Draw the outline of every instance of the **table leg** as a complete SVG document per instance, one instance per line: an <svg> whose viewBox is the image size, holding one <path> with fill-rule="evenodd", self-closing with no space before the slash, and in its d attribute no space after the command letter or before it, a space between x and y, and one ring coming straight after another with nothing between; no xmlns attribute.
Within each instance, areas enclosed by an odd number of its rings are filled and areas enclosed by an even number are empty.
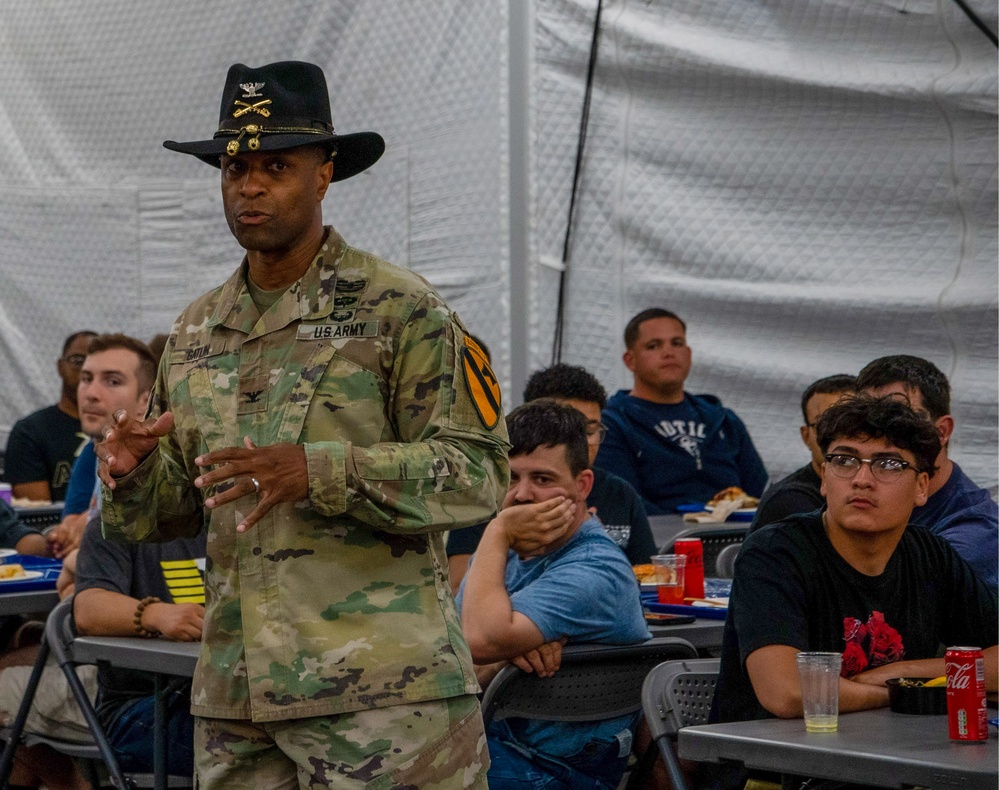
<svg viewBox="0 0 999 790"><path fill-rule="evenodd" d="M165 701L164 697L166 690L162 674L155 674L154 720L154 785L157 790L167 790L167 739Z"/></svg>

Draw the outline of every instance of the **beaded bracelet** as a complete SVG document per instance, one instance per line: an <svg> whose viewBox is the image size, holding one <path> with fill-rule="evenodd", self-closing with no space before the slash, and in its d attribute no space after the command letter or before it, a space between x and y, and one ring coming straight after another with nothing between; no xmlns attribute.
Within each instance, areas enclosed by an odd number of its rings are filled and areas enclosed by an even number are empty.
<svg viewBox="0 0 999 790"><path fill-rule="evenodd" d="M141 623L143 611L151 604L160 603L161 601L158 597L150 596L141 600L137 606L134 618L134 626L136 634L140 637L147 638L152 638L160 636L160 632L147 630Z"/></svg>

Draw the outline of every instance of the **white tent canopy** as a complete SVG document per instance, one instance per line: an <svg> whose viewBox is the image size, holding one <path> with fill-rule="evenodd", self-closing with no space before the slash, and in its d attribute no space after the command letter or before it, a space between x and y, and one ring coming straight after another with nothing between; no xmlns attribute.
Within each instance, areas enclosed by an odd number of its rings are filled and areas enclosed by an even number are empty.
<svg viewBox="0 0 999 790"><path fill-rule="evenodd" d="M953 455L979 484L997 484L997 49L952 0L605 0L566 277L563 360L591 368L611 392L630 383L620 357L626 319L646 306L666 306L687 318L695 359L690 390L715 393L743 417L774 477L800 466L807 456L797 437L798 397L812 379L852 371L881 354L911 353L933 360L952 380L957 428ZM597 0L420 0L301 0L257 7L229 0L148 5L114 0L11 0L0 17L0 267L1 442L17 417L56 400L55 363L63 338L74 330L123 331L145 338L165 331L188 300L222 281L240 261L240 251L224 226L215 169L160 147L162 140L204 139L214 130L224 74L231 63L302 59L322 64L329 80L338 131L378 130L389 148L375 168L330 190L325 213L351 243L418 271L432 281L490 348L512 406L529 371L550 363L559 277ZM997 9L980 0L969 4L993 31Z"/></svg>

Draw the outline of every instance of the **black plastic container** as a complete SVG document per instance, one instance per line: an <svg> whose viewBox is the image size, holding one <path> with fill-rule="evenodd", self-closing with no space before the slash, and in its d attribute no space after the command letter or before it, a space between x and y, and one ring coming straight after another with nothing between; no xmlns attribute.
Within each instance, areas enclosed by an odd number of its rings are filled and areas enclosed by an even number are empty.
<svg viewBox="0 0 999 790"><path fill-rule="evenodd" d="M924 683L932 678L898 678L886 680L889 693L889 709L898 713L922 715L947 715L946 685L930 687L924 686L906 685L899 681L911 683Z"/></svg>

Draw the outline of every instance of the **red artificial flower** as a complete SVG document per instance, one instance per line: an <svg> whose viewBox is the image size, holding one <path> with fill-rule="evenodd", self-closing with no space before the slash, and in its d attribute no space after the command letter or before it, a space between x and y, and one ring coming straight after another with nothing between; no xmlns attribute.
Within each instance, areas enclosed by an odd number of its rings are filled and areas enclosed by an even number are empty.
<svg viewBox="0 0 999 790"><path fill-rule="evenodd" d="M863 644L866 638L867 630L863 623L859 619L847 616L844 620L844 639L846 643L850 643Z"/></svg>
<svg viewBox="0 0 999 790"><path fill-rule="evenodd" d="M861 672L868 666L868 659L863 648L855 641L851 641L846 644L843 654L841 669L841 677L848 678Z"/></svg>
<svg viewBox="0 0 999 790"><path fill-rule="evenodd" d="M901 636L896 629L886 623L882 613L876 611L871 614L867 624L867 628L870 635L870 644L868 650L871 666L875 667L901 660L904 655L904 646Z"/></svg>

